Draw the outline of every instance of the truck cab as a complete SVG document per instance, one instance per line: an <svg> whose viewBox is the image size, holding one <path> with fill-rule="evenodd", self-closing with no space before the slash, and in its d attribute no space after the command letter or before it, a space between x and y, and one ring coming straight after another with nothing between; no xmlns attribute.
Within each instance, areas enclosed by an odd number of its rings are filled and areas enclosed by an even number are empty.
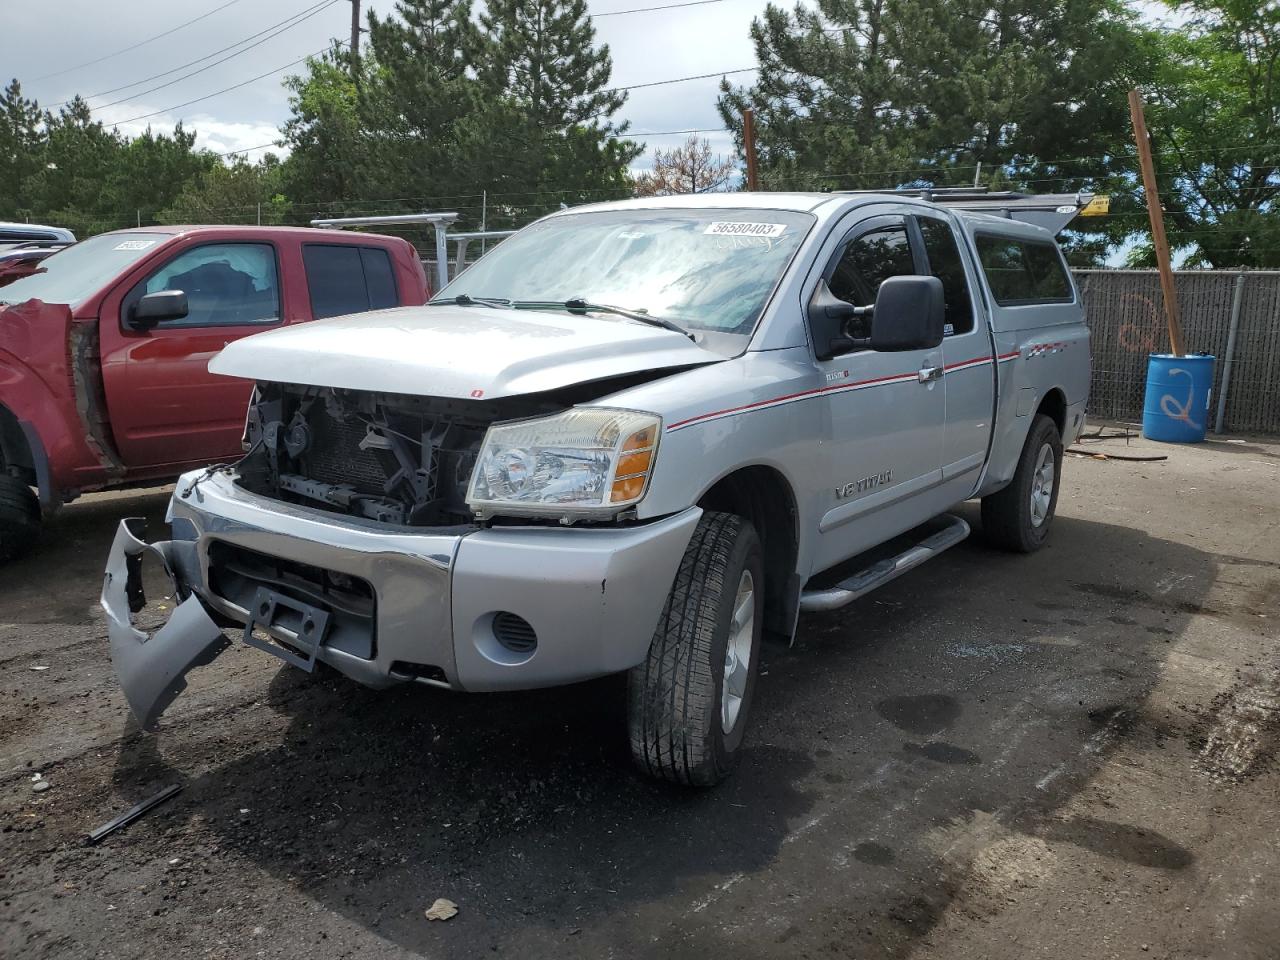
<svg viewBox="0 0 1280 960"><path fill-rule="evenodd" d="M283 227L175 226L116 231L83 240L43 260L37 271L0 289L0 556L12 556L33 542L41 514L90 490L165 482L191 467L237 456L251 383L209 373L208 361L226 346L248 335L335 315L425 302L427 289L421 264L409 242L391 237Z"/></svg>
<svg viewBox="0 0 1280 960"><path fill-rule="evenodd" d="M370 687L416 682L463 692L545 687L626 672L631 753L644 771L679 783L707 785L726 777L742 751L764 634L790 640L802 611L836 608L911 570L969 535L954 506L980 497L985 535L1000 546L1029 553L1048 538L1061 482L1062 450L1082 426L1089 379L1088 335L1078 294L1051 231L1034 223L912 196L766 193L651 198L562 210L506 240L421 307L345 317L246 339L222 350L210 370L256 382L241 461L184 476L172 498L173 539L146 544L136 523L121 523L103 591L116 670L134 713L149 728L183 687L185 672L226 648L228 625L247 643L307 670L320 660ZM184 604L154 637L131 626L142 557L161 558Z"/></svg>

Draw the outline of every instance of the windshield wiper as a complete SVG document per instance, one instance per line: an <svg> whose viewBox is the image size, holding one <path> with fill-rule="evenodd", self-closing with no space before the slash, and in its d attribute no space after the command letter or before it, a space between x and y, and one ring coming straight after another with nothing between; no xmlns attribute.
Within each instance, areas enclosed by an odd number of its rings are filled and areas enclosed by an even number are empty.
<svg viewBox="0 0 1280 960"><path fill-rule="evenodd" d="M635 311L615 306L592 303L580 297L574 297L562 302L513 301L512 306L516 308L541 309L562 309L577 312L594 312L609 313L675 332L694 340L694 335L671 320L639 311Z"/></svg>
<svg viewBox="0 0 1280 960"><path fill-rule="evenodd" d="M501 309L512 309L512 301L508 299L498 298L474 297L466 293L462 293L450 298L438 299L433 299L427 302L428 305L484 306Z"/></svg>

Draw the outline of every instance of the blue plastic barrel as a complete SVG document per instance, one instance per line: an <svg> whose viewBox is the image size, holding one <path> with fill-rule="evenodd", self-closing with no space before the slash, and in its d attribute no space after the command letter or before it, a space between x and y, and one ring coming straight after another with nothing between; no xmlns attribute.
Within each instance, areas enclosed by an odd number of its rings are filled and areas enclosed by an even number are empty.
<svg viewBox="0 0 1280 960"><path fill-rule="evenodd" d="M1143 435L1151 440L1179 443L1195 443L1205 440L1216 357L1206 354L1196 354L1179 357L1167 354L1150 354L1144 404Z"/></svg>

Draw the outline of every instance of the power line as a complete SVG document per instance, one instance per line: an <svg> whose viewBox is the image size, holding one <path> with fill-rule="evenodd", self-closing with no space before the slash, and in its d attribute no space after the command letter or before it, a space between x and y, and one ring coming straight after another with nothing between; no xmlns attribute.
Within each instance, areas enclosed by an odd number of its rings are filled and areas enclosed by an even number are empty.
<svg viewBox="0 0 1280 960"><path fill-rule="evenodd" d="M247 148L242 148L221 153L215 155L219 158L224 158L241 154L247 154L254 151L270 147L280 147L279 141L273 141L268 143Z"/></svg>
<svg viewBox="0 0 1280 960"><path fill-rule="evenodd" d="M204 96L142 115L124 120L112 121L112 126L117 126L155 117L172 111L204 101L281 72L304 62L313 57L319 56L331 49L348 45L346 41L339 41L334 39L331 46L304 56L282 66Z"/></svg>
<svg viewBox="0 0 1280 960"><path fill-rule="evenodd" d="M235 48L287 24L288 28L294 26L338 0L319 0L321 1L263 30L237 41L198 59L184 63L175 68L106 90L83 96L87 100L92 100L158 79L203 62ZM160 86L133 96L141 96L188 78L213 67L253 48L249 46L228 57ZM54 102L50 107L59 107L71 101Z"/></svg>
<svg viewBox="0 0 1280 960"><path fill-rule="evenodd" d="M592 19L597 19L605 17L639 13L705 5L723 2L725 0L687 0L687 2L681 2L663 5L591 14Z"/></svg>
<svg viewBox="0 0 1280 960"><path fill-rule="evenodd" d="M682 77L612 88L606 88L600 92L617 92L662 86L694 80L704 79L759 71L759 67L750 67Z"/></svg>
<svg viewBox="0 0 1280 960"><path fill-rule="evenodd" d="M689 135L701 133L710 133L731 132L729 128L722 127L720 128L695 128L682 130L664 131L657 132L649 131L628 131L625 136L629 137L650 137L684 135Z"/></svg>
<svg viewBox="0 0 1280 960"><path fill-rule="evenodd" d="M115 52L81 64L35 78L33 82L58 76L100 63L136 49L144 45L172 34L184 28L207 18L241 1L239 0L229 0L220 6L204 14L180 24L161 33L148 38Z"/></svg>
<svg viewBox="0 0 1280 960"><path fill-rule="evenodd" d="M293 27L314 16L339 0L324 0L321 4L311 10L307 14L236 52L192 72L151 88L130 95L115 101L91 108L94 112L128 102L173 85L228 61L282 34Z"/></svg>

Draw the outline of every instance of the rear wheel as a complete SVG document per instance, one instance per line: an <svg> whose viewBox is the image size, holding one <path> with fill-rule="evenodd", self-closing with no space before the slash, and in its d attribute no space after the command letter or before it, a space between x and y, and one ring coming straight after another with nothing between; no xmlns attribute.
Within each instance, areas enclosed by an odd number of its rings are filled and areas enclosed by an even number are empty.
<svg viewBox="0 0 1280 960"><path fill-rule="evenodd" d="M1008 486L982 500L982 518L984 535L995 544L1009 550L1026 553L1033 552L1043 545L1055 514L1061 475L1062 445L1057 426L1050 417L1038 414L1034 419L1025 442L1013 479Z"/></svg>
<svg viewBox="0 0 1280 960"><path fill-rule="evenodd" d="M763 624L763 570L761 545L750 523L732 514L708 512L702 517L684 555L646 659L628 674L628 705L630 746L635 763L649 775L687 785L710 786L726 778L738 761L754 689Z"/></svg>
<svg viewBox="0 0 1280 960"><path fill-rule="evenodd" d="M13 559L25 552L34 544L39 534L41 513L38 499L30 487L18 478L8 474L0 473L0 562Z"/></svg>

